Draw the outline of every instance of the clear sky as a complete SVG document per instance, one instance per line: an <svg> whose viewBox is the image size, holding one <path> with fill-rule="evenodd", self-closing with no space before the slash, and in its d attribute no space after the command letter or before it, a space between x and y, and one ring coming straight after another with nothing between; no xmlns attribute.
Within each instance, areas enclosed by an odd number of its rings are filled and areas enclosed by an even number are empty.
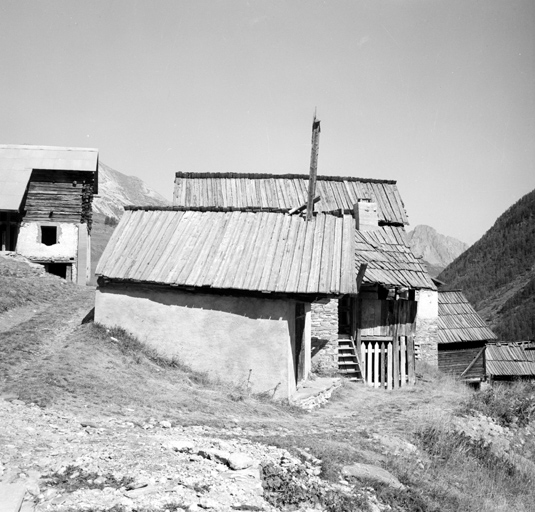
<svg viewBox="0 0 535 512"><path fill-rule="evenodd" d="M0 4L0 143L98 147L102 161L125 174L135 175L170 199L175 171L309 172L311 122L315 106L322 124L319 158L319 174L396 179L412 225L429 224L442 233L473 244L511 204L535 188L535 6L534 0L307 0L297 1L211 0L2 0Z"/></svg>

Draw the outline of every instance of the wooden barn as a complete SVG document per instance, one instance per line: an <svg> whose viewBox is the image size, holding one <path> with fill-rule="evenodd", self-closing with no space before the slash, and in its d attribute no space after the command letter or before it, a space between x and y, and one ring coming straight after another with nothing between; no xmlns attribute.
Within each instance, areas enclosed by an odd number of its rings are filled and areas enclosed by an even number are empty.
<svg viewBox="0 0 535 512"><path fill-rule="evenodd" d="M487 377L490 382L499 381L535 380L535 342L500 342L498 343L488 343L486 350L486 365Z"/></svg>
<svg viewBox="0 0 535 512"><path fill-rule="evenodd" d="M177 356L194 369L222 379L245 385L254 392L268 392L275 397L288 397L295 391L297 382L308 377L311 363L311 321L310 304L317 299L357 295L358 289L354 253L354 217L318 214L311 220L276 209L245 211L238 209L216 208L208 212L198 208L166 208L132 207L126 209L99 262L96 273L99 277L95 308L95 321L107 326L120 326L168 356Z"/></svg>
<svg viewBox="0 0 535 512"><path fill-rule="evenodd" d="M461 291L443 291L439 289L438 298L439 317L438 322L438 359L439 369L456 377L469 381L479 382L485 380L486 370L486 343L496 339L495 335L478 314Z"/></svg>
<svg viewBox="0 0 535 512"><path fill-rule="evenodd" d="M97 149L31 146L23 145L0 145L0 250L5 251L15 251L33 261L44 265L47 271L80 284L87 284L90 276L90 241L93 195L98 192L98 153Z"/></svg>
<svg viewBox="0 0 535 512"><path fill-rule="evenodd" d="M367 263L367 269L362 276L362 293L358 297L325 298L314 301L312 305L312 365L314 370L321 373L338 372L357 379L363 378L370 385L389 388L401 385L413 379L413 362L415 357L437 364L437 347L436 336L438 309L436 288L423 265L415 257L406 243L404 226L408 224L408 218L395 181L344 177L316 176L315 196L320 199L314 205L315 212L332 215L352 215L355 220L355 260L357 265ZM174 205L209 209L221 207L250 209L273 208L289 211L307 203L308 175L290 174L286 175L223 173L175 173Z"/></svg>

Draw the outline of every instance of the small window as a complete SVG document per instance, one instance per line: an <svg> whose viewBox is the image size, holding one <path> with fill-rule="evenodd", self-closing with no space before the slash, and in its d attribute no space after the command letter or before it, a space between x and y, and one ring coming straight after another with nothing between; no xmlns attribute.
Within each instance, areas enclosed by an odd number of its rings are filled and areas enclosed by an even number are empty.
<svg viewBox="0 0 535 512"><path fill-rule="evenodd" d="M41 226L41 241L44 245L51 246L57 244L57 226Z"/></svg>

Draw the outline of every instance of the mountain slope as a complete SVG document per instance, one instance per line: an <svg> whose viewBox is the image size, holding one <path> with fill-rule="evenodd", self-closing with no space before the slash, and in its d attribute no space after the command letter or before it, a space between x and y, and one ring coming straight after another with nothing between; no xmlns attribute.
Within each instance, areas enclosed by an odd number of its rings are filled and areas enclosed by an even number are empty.
<svg viewBox="0 0 535 512"><path fill-rule="evenodd" d="M123 174L102 163L99 163L99 195L94 199L93 206L93 210L104 215L118 220L122 214L124 205L140 205L167 206L171 203L158 193L150 188L139 178Z"/></svg>
<svg viewBox="0 0 535 512"><path fill-rule="evenodd" d="M125 175L99 162L99 195L93 200L93 220L91 254L92 278L91 283L95 285L94 272L99 259L113 231L114 227L124 210L124 205L140 205L167 206L171 203L156 192L152 190L139 178Z"/></svg>
<svg viewBox="0 0 535 512"><path fill-rule="evenodd" d="M475 307L489 323L499 337L505 340L523 340L535 338L535 190L522 198L498 218L493 227L477 242L445 269L438 277L450 287L462 289Z"/></svg>
<svg viewBox="0 0 535 512"><path fill-rule="evenodd" d="M414 254L424 260L430 274L434 277L440 273L446 267L470 246L452 237L446 236L439 233L432 227L424 225L418 225L411 231L407 233L407 240Z"/></svg>

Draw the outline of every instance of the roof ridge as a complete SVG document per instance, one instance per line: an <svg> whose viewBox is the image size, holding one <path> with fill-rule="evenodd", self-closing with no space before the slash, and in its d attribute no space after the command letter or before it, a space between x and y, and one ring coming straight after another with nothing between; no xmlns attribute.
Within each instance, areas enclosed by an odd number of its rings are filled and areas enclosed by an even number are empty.
<svg viewBox="0 0 535 512"><path fill-rule="evenodd" d="M272 178L285 179L309 179L309 174L295 174L291 173L287 174L257 173L218 172L176 172L174 177L193 178L201 179L206 178L231 178L254 179L268 179ZM344 176L335 176L319 175L315 178L320 181L352 181L366 183L398 184L396 180L379 179Z"/></svg>
<svg viewBox="0 0 535 512"><path fill-rule="evenodd" d="M78 147L52 146L35 145L25 144L0 144L0 149L17 149L40 150L44 150L67 151L92 151L99 152L98 148Z"/></svg>

